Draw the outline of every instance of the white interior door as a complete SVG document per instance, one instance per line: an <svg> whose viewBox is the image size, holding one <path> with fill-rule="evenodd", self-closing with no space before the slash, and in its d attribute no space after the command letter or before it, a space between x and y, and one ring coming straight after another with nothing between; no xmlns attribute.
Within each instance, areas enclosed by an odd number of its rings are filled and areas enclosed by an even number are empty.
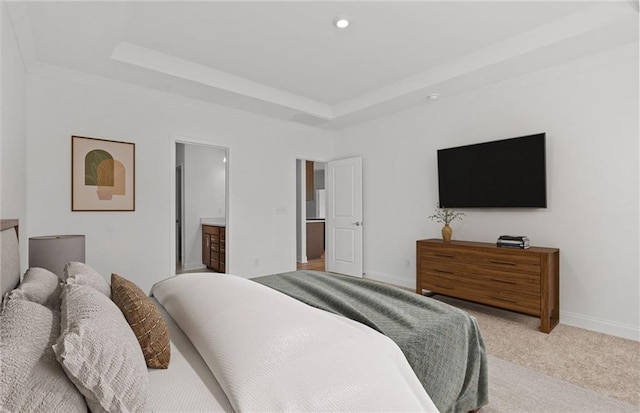
<svg viewBox="0 0 640 413"><path fill-rule="evenodd" d="M327 162L327 180L326 184L327 198L326 236L327 240L326 263L326 271L359 277L363 277L362 214L362 157L351 158Z"/></svg>

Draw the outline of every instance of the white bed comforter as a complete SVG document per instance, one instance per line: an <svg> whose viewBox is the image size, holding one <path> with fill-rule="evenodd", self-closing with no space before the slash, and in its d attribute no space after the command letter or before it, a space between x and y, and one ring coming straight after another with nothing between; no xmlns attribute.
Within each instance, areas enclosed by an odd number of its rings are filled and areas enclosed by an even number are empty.
<svg viewBox="0 0 640 413"><path fill-rule="evenodd" d="M390 339L362 324L309 306L265 286L232 275L195 273L178 276L156 284L151 292L165 308L193 343L219 382L235 410L239 412L276 411L414 411L437 412L436 408L416 377L401 351Z"/></svg>

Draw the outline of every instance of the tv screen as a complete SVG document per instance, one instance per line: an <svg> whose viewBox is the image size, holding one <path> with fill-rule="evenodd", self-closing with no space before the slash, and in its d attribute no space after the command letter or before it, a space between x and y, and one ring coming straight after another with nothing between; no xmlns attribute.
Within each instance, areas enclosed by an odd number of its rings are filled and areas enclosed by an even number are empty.
<svg viewBox="0 0 640 413"><path fill-rule="evenodd" d="M521 207L546 208L546 180L545 133L437 150L439 197L440 208L507 207Z"/></svg>

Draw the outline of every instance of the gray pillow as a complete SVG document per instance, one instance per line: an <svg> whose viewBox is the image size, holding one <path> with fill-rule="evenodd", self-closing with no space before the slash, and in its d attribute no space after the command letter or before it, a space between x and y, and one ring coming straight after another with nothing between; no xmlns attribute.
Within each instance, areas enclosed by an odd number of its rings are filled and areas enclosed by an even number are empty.
<svg viewBox="0 0 640 413"><path fill-rule="evenodd" d="M27 270L20 285L9 293L9 299L19 299L38 303L56 311L60 311L60 305L61 281L57 275L43 268L34 267Z"/></svg>
<svg viewBox="0 0 640 413"><path fill-rule="evenodd" d="M61 309L61 334L53 348L58 360L71 380L85 397L88 405L93 413L120 411L136 412L146 410L148 373L142 351L134 334L119 308L105 295L90 286L74 284L63 285Z"/></svg>
<svg viewBox="0 0 640 413"><path fill-rule="evenodd" d="M2 411L13 412L87 412L87 406L85 400L67 376L56 359L52 346L59 334L60 326L60 313L34 302L16 299L7 301L0 316L0 354L2 354L2 367L0 371L0 383L2 387L0 394L0 404Z"/></svg>
<svg viewBox="0 0 640 413"><path fill-rule="evenodd" d="M64 279L67 284L76 284L89 286L99 291L108 297L111 297L111 288L104 277L87 264L79 262L68 262L63 269Z"/></svg>

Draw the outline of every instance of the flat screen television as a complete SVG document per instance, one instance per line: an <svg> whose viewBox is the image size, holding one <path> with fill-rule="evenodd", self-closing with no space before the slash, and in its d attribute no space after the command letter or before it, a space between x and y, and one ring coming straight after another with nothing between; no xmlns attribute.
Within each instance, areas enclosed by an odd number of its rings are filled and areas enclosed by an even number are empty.
<svg viewBox="0 0 640 413"><path fill-rule="evenodd" d="M520 207L539 208L547 208L546 189L545 133L437 150L439 201L439 207L444 208Z"/></svg>

